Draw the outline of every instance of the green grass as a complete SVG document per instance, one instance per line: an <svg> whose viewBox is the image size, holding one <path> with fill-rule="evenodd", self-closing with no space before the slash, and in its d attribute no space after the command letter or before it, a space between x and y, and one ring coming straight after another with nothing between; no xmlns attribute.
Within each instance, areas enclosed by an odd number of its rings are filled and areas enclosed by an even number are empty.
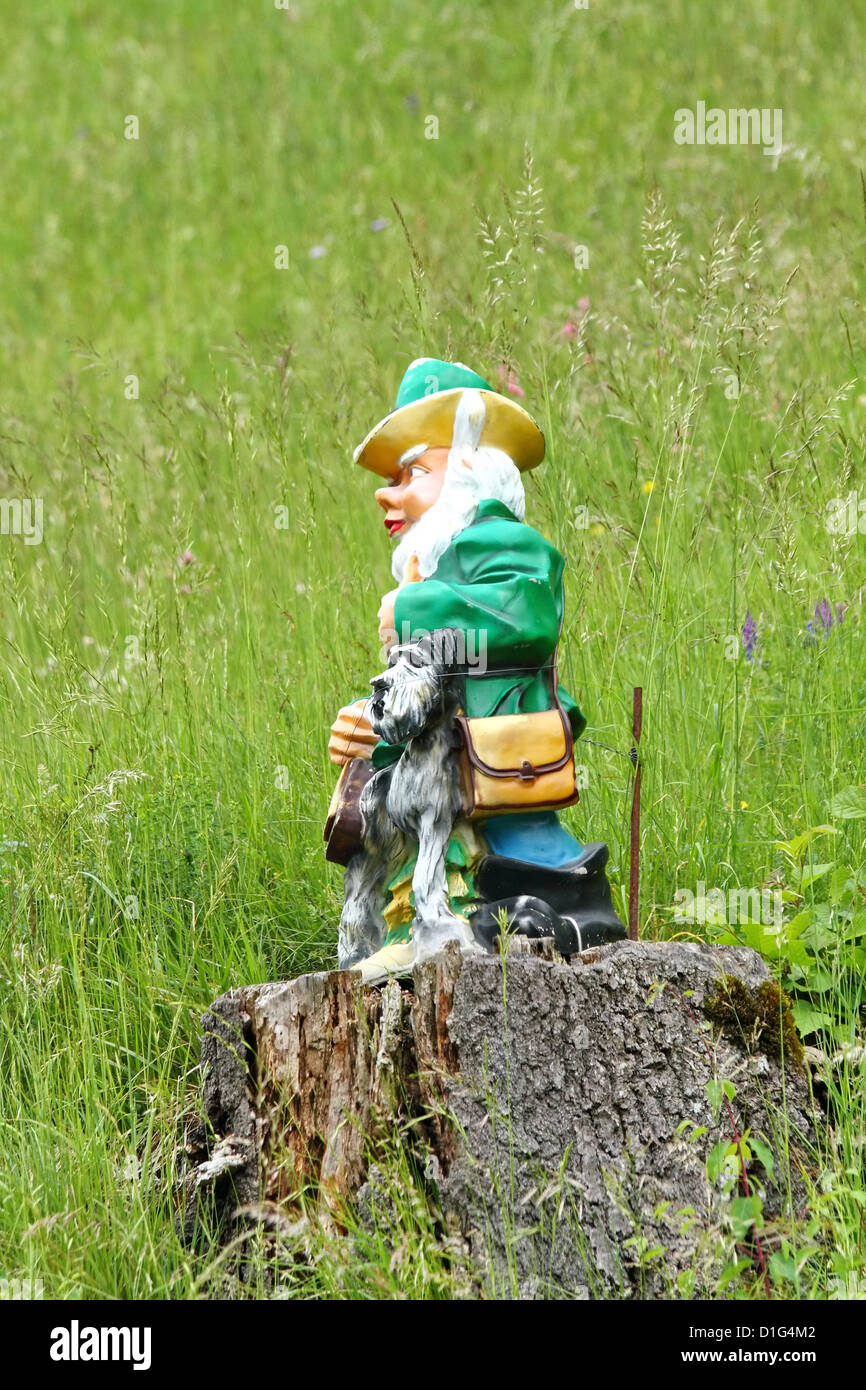
<svg viewBox="0 0 866 1390"><path fill-rule="evenodd" d="M37 8L0 57L5 202L0 227L0 496L44 498L44 543L0 535L0 785L1 797L0 1272L44 1278L47 1297L189 1297L211 1289L207 1262L177 1244L167 1191L179 1113L192 1102L199 1010L230 985L334 965L341 875L324 863L320 831L333 777L325 749L329 722L379 667L375 612L391 577L369 477L351 466L351 449L390 405L403 368L415 355L457 356L491 378L512 367L549 440L549 460L528 485L528 516L568 557L563 679L588 714L588 788L568 820L580 837L607 839L620 895L627 880L628 763L602 746L629 747L631 687L644 686L643 932L666 935L676 887L758 885L787 866L776 842L832 821L834 859L863 882L864 819L833 817L832 796L863 781L865 536L833 536L824 525L826 502L865 485L863 152L865 22L846 7L641 4L444 5L239 6L158 0L147 8L65 1ZM857 960L840 939L825 990L849 1050L825 1068L844 1108L827 1148L822 1232L841 1268L822 1263L809 1293L863 1274L861 997ZM697 103L783 108L785 149L775 171L759 149L677 146L673 112ZM848 605L844 624L810 642L806 626L819 600ZM397 1275L352 1275L352 1292L393 1297ZM756 659L740 654L746 612L758 623ZM575 270L574 245L588 246L589 267ZM128 115L139 118L139 140L123 138Z"/></svg>

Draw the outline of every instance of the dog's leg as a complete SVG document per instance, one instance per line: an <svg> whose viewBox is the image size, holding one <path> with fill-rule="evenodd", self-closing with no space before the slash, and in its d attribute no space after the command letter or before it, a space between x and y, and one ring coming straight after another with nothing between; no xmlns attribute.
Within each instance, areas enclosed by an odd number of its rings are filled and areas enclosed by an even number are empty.
<svg viewBox="0 0 866 1390"><path fill-rule="evenodd" d="M385 886L391 867L405 848L404 837L394 824L387 811L387 799L392 769L385 769L372 777L363 790L360 801L363 848L351 858L346 869L344 884L344 904L341 916L338 941L338 961L341 969L347 969L376 952L381 946L387 932L383 913L385 904Z"/></svg>
<svg viewBox="0 0 866 1390"><path fill-rule="evenodd" d="M412 933L418 960L431 955L448 940L458 940L466 951L477 949L477 942L469 927L451 908L448 897L445 857L448 843L460 802L458 774L453 756L453 736L445 724L411 740L396 767L388 795L388 809L391 819L418 842L418 855L413 877L415 905Z"/></svg>
<svg viewBox="0 0 866 1390"><path fill-rule="evenodd" d="M340 921L338 939L338 963L340 969L348 969L377 950L385 935L385 925L380 904L380 889L383 876L380 857L362 849L350 859L345 872L345 897Z"/></svg>

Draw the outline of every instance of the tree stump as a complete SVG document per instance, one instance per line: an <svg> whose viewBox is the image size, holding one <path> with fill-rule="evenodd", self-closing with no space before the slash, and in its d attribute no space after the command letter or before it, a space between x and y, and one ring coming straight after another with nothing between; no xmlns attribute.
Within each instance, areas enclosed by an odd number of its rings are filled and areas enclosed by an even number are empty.
<svg viewBox="0 0 866 1390"><path fill-rule="evenodd" d="M460 1232L480 1275L517 1297L663 1297L678 1289L698 1295L713 1273L717 1240L733 1198L762 1191L765 1217L790 1216L786 1203L803 1208L816 1145L810 1089L789 1015L760 957L747 948L624 941L563 961L548 944L516 938L505 956L462 956L456 946L416 968L413 980L365 989L351 972L335 972L231 990L203 1016L204 1123L194 1142L185 1222L192 1239L200 1202L207 1196L230 1230L251 1213L291 1220L300 1190L313 1188L336 1221L347 1198L375 1205L376 1143L383 1126L411 1118L411 1139L447 1226ZM776 1158L773 1178L753 1162L734 1184L708 1177L707 1158L719 1140L735 1141L734 1129L762 1138ZM735 1088L728 1106L719 1080Z"/></svg>

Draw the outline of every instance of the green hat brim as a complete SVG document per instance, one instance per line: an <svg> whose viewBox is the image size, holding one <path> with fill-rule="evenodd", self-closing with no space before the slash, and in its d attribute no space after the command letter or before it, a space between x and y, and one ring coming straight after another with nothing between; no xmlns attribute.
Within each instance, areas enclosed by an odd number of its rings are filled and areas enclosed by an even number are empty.
<svg viewBox="0 0 866 1390"><path fill-rule="evenodd" d="M430 447L451 447L456 409L465 388L460 387L435 393L394 410L373 427L354 453L355 462L382 477L392 479L399 475L399 458L409 449L422 443ZM495 391L479 390L485 405L485 417L480 444L504 450L521 471L527 471L541 462L545 451L544 436L529 414L515 402Z"/></svg>

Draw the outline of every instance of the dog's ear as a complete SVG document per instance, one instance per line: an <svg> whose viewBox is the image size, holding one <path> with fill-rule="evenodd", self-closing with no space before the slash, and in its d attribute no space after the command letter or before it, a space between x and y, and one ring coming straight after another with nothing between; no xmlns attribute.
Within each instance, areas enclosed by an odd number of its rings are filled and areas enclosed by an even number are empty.
<svg viewBox="0 0 866 1390"><path fill-rule="evenodd" d="M417 634L413 633L410 640L392 647L389 654L389 667L393 667L401 660L416 669L425 668L431 664L431 655L429 643L429 633L422 632Z"/></svg>
<svg viewBox="0 0 866 1390"><path fill-rule="evenodd" d="M466 668L466 644L465 633L455 628L441 628L413 636L411 642L392 647L389 656L389 669L395 665L404 658L412 668L419 670L434 666L441 674L450 675L464 673Z"/></svg>
<svg viewBox="0 0 866 1390"><path fill-rule="evenodd" d="M410 661L414 664L413 660L414 644L396 644L391 647L388 654L388 671L397 665L400 660L408 656Z"/></svg>
<svg viewBox="0 0 866 1390"><path fill-rule="evenodd" d="M457 628L440 628L431 633L429 637L432 658L445 674L453 675L465 673L466 665L466 647L465 634Z"/></svg>

